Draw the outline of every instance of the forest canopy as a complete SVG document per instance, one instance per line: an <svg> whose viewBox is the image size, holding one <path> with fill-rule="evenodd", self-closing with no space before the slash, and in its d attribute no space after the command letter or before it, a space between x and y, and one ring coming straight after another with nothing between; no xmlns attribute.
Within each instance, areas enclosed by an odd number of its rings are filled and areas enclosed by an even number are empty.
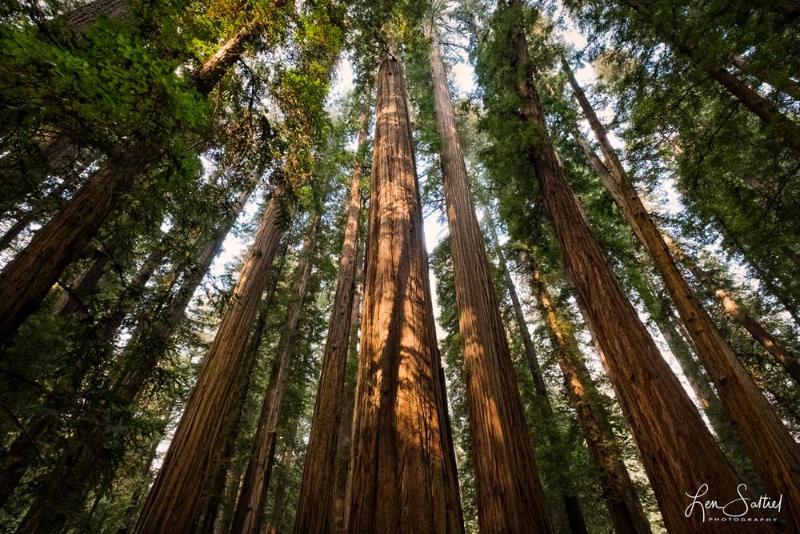
<svg viewBox="0 0 800 534"><path fill-rule="evenodd" d="M800 3L796 0L396 0L9 0L0 7L0 499L0 533L519 533L800 532Z"/></svg>

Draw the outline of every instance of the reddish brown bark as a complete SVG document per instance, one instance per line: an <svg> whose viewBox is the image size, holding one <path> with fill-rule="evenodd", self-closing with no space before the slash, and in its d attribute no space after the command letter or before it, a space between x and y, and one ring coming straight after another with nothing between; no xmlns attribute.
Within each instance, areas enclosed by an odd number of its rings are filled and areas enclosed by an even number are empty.
<svg viewBox="0 0 800 534"><path fill-rule="evenodd" d="M282 469L276 481L273 493L273 508L265 529L266 534L278 534L286 516L286 507L288 499L288 488L293 467L296 459L294 448L298 424L296 416L291 422L287 431L286 445L281 456L280 464Z"/></svg>
<svg viewBox="0 0 800 534"><path fill-rule="evenodd" d="M532 79L526 34L518 22L513 30L513 64L517 74L516 90L521 100L521 119L531 123L539 132L529 156L536 176L545 211L550 218L562 250L565 264L579 299L585 307L596 339L602 349L608 374L629 421L668 529L679 532L695 529L721 529L718 525L703 522L698 514L685 518L686 491L695 492L703 483L708 484L720 501L727 502L736 497L737 478L691 401L661 355L615 277L565 176L563 168L548 135L542 107ZM518 14L521 10L521 0L512 0L512 7ZM515 20L523 20L520 13Z"/></svg>
<svg viewBox="0 0 800 534"><path fill-rule="evenodd" d="M269 270L283 230L281 222L283 189L279 184L265 208L255 242L251 247L205 363L172 441L159 474L150 492L136 528L136 532L188 532L194 524L215 450L216 441L220 436L244 355L249 332L258 310L258 303L263 292Z"/></svg>
<svg viewBox="0 0 800 534"><path fill-rule="evenodd" d="M567 451L567 444L557 428L554 411L539 363L538 358L528 327L521 303L514 284L493 223L490 218L489 229L498 260L499 267L503 274L505 285L511 301L518 332L522 339L526 362L532 377L536 396L534 400L540 413L544 428L537 430L537 434L544 434L549 441L550 459L555 465L562 465L566 467L559 470L553 484L561 495L570 527L571 533L586 532L586 525L574 485L569 478Z"/></svg>
<svg viewBox="0 0 800 534"><path fill-rule="evenodd" d="M532 528L540 533L551 530L549 514L535 461L506 336L488 267L483 239L475 212L451 99L439 50L438 39L433 29L430 56L437 127L441 140L440 155L453 261L456 297L459 313L459 331L463 339L464 363L467 379L467 397L475 462L480 527L483 532L521 532Z"/></svg>
<svg viewBox="0 0 800 534"><path fill-rule="evenodd" d="M49 289L67 266L85 247L116 207L120 198L129 191L150 166L157 162L163 149L155 139L135 140L102 163L99 168L65 205L33 238L30 244L9 263L0 274L0 344L10 339L25 319L36 310ZM253 36L258 26L252 22L246 25L213 55L189 81L202 94L209 94L234 62L241 57L246 41Z"/></svg>
<svg viewBox="0 0 800 534"><path fill-rule="evenodd" d="M294 279L290 292L290 301L286 314L286 319L276 351L249 461L242 483L241 491L234 516L231 532L246 534L260 534L270 477L277 429L285 395L288 385L289 373L295 349L303 304L310 279L318 232L320 213L312 214L308 225L300 258L294 274Z"/></svg>
<svg viewBox="0 0 800 534"><path fill-rule="evenodd" d="M332 532L334 528L334 494L336 479L330 475L336 471L337 441L342 438L337 434L343 414L345 378L355 287L357 264L359 217L361 206L361 185L362 167L361 154L366 143L371 95L367 90L362 108L357 146L358 156L352 173L344 235L337 277L337 283L322 363L322 368L308 442L294 531L299 534L309 532L324 534Z"/></svg>
<svg viewBox="0 0 800 534"><path fill-rule="evenodd" d="M603 496L607 504L612 522L617 532L634 533L650 533L650 527L624 462L622 452L610 428L608 415L600 404L595 401L596 390L589 373L578 352L578 344L569 325L560 318L555 305L532 257L528 256L531 266L534 293L537 299L541 315L546 318L550 340L558 355L559 365L564 375L568 398L575 409L592 459L599 472Z"/></svg>
<svg viewBox="0 0 800 534"><path fill-rule="evenodd" d="M450 533L463 531L452 442L447 423L445 395L440 380L440 357L436 341L421 211L403 77L398 60L386 54L381 62L378 77L377 113L372 175L373 183L371 202L358 381L353 426L353 441L346 507L346 528L348 532L393 533L397 532Z"/></svg>
<svg viewBox="0 0 800 534"><path fill-rule="evenodd" d="M705 57L703 49L685 38L675 29L659 20L657 16L653 14L642 0L623 0L623 3L632 8L645 22L649 23L660 36L664 40L692 62L696 67L705 72L722 86L747 109L760 118L780 140L784 145L800 153L800 126L776 108L766 99L736 76L732 74L716 61Z"/></svg>
<svg viewBox="0 0 800 534"><path fill-rule="evenodd" d="M575 95L599 142L605 158L605 167L600 161L593 162L599 177L609 191L636 235L653 260L655 266L660 274L681 318L694 343L700 361L717 388L721 402L739 429L743 441L767 488L776 495L784 494L788 515L800 529L800 455L800 449L773 410L741 363L738 357L719 331L711 318L696 298L677 266L666 242L646 209L607 137L606 131L574 77L566 61L561 60ZM578 139L591 160L597 158L578 131Z"/></svg>

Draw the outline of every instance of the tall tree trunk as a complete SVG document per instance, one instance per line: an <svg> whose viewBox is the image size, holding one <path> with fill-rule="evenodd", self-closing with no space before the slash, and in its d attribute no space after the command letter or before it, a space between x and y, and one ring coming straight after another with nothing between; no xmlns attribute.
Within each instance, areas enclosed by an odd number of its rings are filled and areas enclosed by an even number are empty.
<svg viewBox="0 0 800 534"><path fill-rule="evenodd" d="M313 417L309 437L294 531L299 534L310 532L325 534L332 532L334 527L334 494L336 479L331 475L336 469L338 430L343 416L345 379L355 287L359 241L358 235L361 205L362 152L366 144L371 96L370 91L366 91L360 117L360 128L357 145L358 156L352 173L346 222L337 278L337 285L333 303Z"/></svg>
<svg viewBox="0 0 800 534"><path fill-rule="evenodd" d="M710 293L718 300L726 316L743 327L762 348L775 359L796 382L800 383L800 365L795 354L784 347L762 324L743 309L730 293L724 289L711 273L703 269L697 262L682 251L678 250L676 245L675 249L679 260L706 289Z"/></svg>
<svg viewBox="0 0 800 534"><path fill-rule="evenodd" d="M435 28L430 28L432 42L430 53L437 129L441 139L440 155L453 261L456 297L459 313L459 331L463 339L464 359L467 381L467 396L476 469L480 528L484 533L523 531L532 527L539 532L551 531L550 519L533 452L506 336L490 273L482 236L475 212L464 158Z"/></svg>
<svg viewBox="0 0 800 534"><path fill-rule="evenodd" d="M273 258L283 232L282 219L283 185L278 185L264 211L260 227L242 270L202 370L164 460L161 470L151 490L135 531L142 533L170 531L175 532L188 532L194 523L218 440L244 358L248 335L258 310L258 306Z"/></svg>
<svg viewBox="0 0 800 534"><path fill-rule="evenodd" d="M219 447L219 456L215 461L215 474L210 477L211 482L208 486L208 493L199 525L195 532L210 534L215 531L220 509L223 503L225 490L229 472L235 451L236 439L240 430L243 417L243 409L250 386L250 379L257 361L266 328L268 316L273 305L273 300L280 281L281 275L286 259L287 245L284 240L279 266L270 272L271 286L261 304L259 314L247 350L246 358L242 367L229 413L225 418L226 429Z"/></svg>
<svg viewBox="0 0 800 534"><path fill-rule="evenodd" d="M352 426L356 384L356 369L358 365L358 351L364 273L365 244L363 238L359 243L359 250L356 262L357 264L354 301L352 306L351 323L348 346L348 356L342 413L338 430L337 453L337 459L335 469L334 524L333 533L340 534L345 531L345 505L352 439Z"/></svg>
<svg viewBox="0 0 800 534"><path fill-rule="evenodd" d="M707 74L721 85L737 100L747 109L760 118L783 144L797 152L800 152L800 125L789 118L755 90L729 71L715 60L707 58L702 48L691 42L672 27L659 20L657 14L652 13L643 0L622 0L621 2L634 10L646 23L650 24L660 37L684 56L699 69Z"/></svg>
<svg viewBox="0 0 800 534"><path fill-rule="evenodd" d="M387 54L382 59L379 71L367 258L357 392L354 413L352 454L346 502L346 528L348 532L392 533L397 532L450 533L463 531L452 441L447 423L445 394L440 381L440 357L437 346L430 292L421 210L403 77L398 60Z"/></svg>
<svg viewBox="0 0 800 534"><path fill-rule="evenodd" d="M766 487L776 495L785 494L789 516L796 527L800 528L800 455L800 449L775 413L712 320L696 298L677 266L667 244L643 204L607 137L606 131L574 77L566 61L562 59L562 64L577 99L599 142L605 158L605 165L598 161L594 163L600 178L620 208L626 220L651 257L660 274L682 320L694 343L701 362L719 392L719 396L728 413L739 429L743 441ZM576 131L578 139L590 159L597 159L587 141Z"/></svg>
<svg viewBox="0 0 800 534"><path fill-rule="evenodd" d="M529 332L523 309L497 236L493 221L489 220L489 224L492 243L498 257L499 267L503 274L505 285L511 301L517 328L522 339L526 362L532 376L536 398L535 401L541 414L544 428L538 432L548 437L553 462L557 465L564 465L556 474L555 486L563 501L571 532L586 532L586 525L574 485L569 478L567 451L567 444L558 429L550 397L545 384L535 347Z"/></svg>
<svg viewBox="0 0 800 534"><path fill-rule="evenodd" d="M110 406L105 403L87 408L90 415L65 445L59 459L54 463L55 467L39 484L39 490L20 527L22 532L52 532L58 527L63 527L69 512L69 506L82 507L87 493L109 466L110 459L104 449L106 436L113 427L125 424L127 411L119 406L129 407L140 394L153 370L166 351L170 336L182 321L188 303L221 247L224 239L249 195L249 190L241 194L228 220L221 224L210 241L203 245L193 265L183 270L184 281L181 287L163 308L159 307L149 319L140 318L138 327L120 357L123 369L119 376L110 380L107 393L117 404Z"/></svg>
<svg viewBox="0 0 800 534"><path fill-rule="evenodd" d="M736 67L746 74L752 75L762 82L767 83L777 90L784 93L797 101L800 101L800 83L794 80L786 78L775 77L773 73L767 68L760 67L752 64L748 59L742 56L734 56L731 61ZM800 8L800 2L796 3ZM789 0L795 3L796 0Z"/></svg>
<svg viewBox="0 0 800 534"><path fill-rule="evenodd" d="M565 176L563 168L548 135L543 111L532 79L526 36L521 21L521 0L512 0L512 17L518 21L511 30L514 46L512 64L517 73L516 89L521 101L521 118L537 129L535 144L529 155L537 179L545 210L551 220L560 244L567 270L592 325L592 331L603 352L609 376L629 420L646 469L650 477L667 529L681 531L691 528L719 528L703 522L698 513L685 518L686 491L694 492L703 484L709 484L722 503L736 497L737 477L689 398L663 358L616 279Z"/></svg>
<svg viewBox="0 0 800 534"><path fill-rule="evenodd" d="M613 524L618 532L650 533L650 527L643 510L640 501L623 460L622 452L610 428L608 415L595 400L596 390L588 370L578 353L578 345L570 325L560 318L534 259L527 255L530 264L534 291L541 315L546 318L550 341L558 355L559 365L564 375L567 395L577 414L593 461L600 475L603 492Z"/></svg>
<svg viewBox="0 0 800 534"><path fill-rule="evenodd" d="M275 487L273 494L273 508L265 529L266 534L278 534L281 526L285 519L286 511L286 506L288 499L288 489L292 470L296 461L295 454L295 441L299 421L295 416L288 426L286 444L279 463L284 467L276 480ZM308 532L319 532L317 531L305 531Z"/></svg>
<svg viewBox="0 0 800 534"><path fill-rule="evenodd" d="M0 345L9 340L27 317L37 309L47 292L70 262L82 251L116 207L120 199L152 165L158 161L163 149L155 138L135 140L102 163L98 169L46 225L36 233L30 244L13 259L0 273ZM246 43L256 32L258 25L251 21L224 44L190 79L191 84L203 95L209 94L231 66L241 57Z"/></svg>
<svg viewBox="0 0 800 534"><path fill-rule="evenodd" d="M297 343L300 318L310 278L319 229L320 213L318 211L311 215L308 225L300 258L295 271L286 318L273 362L267 390L263 401L254 443L243 481L240 495L233 521L232 532L247 534L260 534L272 464L272 457L275 446L276 432L288 383L290 368Z"/></svg>

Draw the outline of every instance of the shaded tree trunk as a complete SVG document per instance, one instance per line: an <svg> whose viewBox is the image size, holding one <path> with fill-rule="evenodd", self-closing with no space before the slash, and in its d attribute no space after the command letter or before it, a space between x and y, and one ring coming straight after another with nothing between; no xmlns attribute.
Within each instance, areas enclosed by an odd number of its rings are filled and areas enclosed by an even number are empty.
<svg viewBox="0 0 800 534"><path fill-rule="evenodd" d="M736 76L732 74L716 61L706 57L702 48L691 42L675 29L660 21L656 15L650 11L642 0L622 0L622 2L634 10L646 23L650 24L660 37L684 56L699 69L707 74L721 85L737 100L747 109L760 118L783 144L797 152L800 152L800 126L781 112L770 102Z"/></svg>
<svg viewBox="0 0 800 534"><path fill-rule="evenodd" d="M82 507L87 493L110 466L112 456L106 450L106 437L114 427L126 424L127 409L140 394L153 370L167 350L169 338L182 321L185 310L191 298L221 247L224 239L249 195L249 190L241 194L228 220L221 225L213 238L202 247L193 265L185 269L183 285L163 307L157 305L150 318L140 317L137 329L120 357L123 369L119 376L111 379L106 393L107 399L101 400L99 405L90 404L87 408L88 414L76 432L64 446L60 457L54 464L55 468L39 481L37 494L20 527L22 532L53 532L58 527L63 527L72 507Z"/></svg>
<svg viewBox="0 0 800 534"><path fill-rule="evenodd" d="M111 259L109 255L103 251L95 250L89 263L73 281L66 286L62 286L65 291L54 305L53 310L55 314L65 317L73 314L79 311L85 311L87 303L90 297L95 291L98 283Z"/></svg>
<svg viewBox="0 0 800 534"><path fill-rule="evenodd" d="M219 449L219 456L215 461L215 474L211 477L206 501L199 525L195 532L211 533L215 531L219 513L225 497L225 489L232 463L236 441L242 423L244 406L250 386L250 379L257 361L266 328L268 316L273 305L273 300L280 281L282 271L286 261L287 247L285 241L280 256L281 260L277 268L270 273L271 279L271 286L263 299L259 313L247 350L247 354L238 381L239 383L230 407L230 413L225 418L227 427Z"/></svg>
<svg viewBox="0 0 800 534"><path fill-rule="evenodd" d="M696 298L677 266L667 244L643 204L607 137L606 131L574 77L566 61L562 59L562 64L574 93L599 142L605 158L605 166L599 162L585 139L577 132L578 141L594 164L601 180L609 191L638 238L648 252L661 276L681 318L693 341L700 361L717 388L721 402L739 429L741 437L766 487L775 495L785 494L788 511L794 525L800 528L800 455L800 449L775 413L712 320Z"/></svg>
<svg viewBox="0 0 800 534"><path fill-rule="evenodd" d="M430 28L432 42L430 53L437 129L442 142L440 150L445 199L453 261L456 297L459 313L459 331L462 335L467 383L467 397L475 462L480 528L486 533L533 530L544 532L551 530L550 519L533 452L506 336L489 269L482 236L476 215L454 113L435 29Z"/></svg>
<svg viewBox="0 0 800 534"><path fill-rule="evenodd" d="M521 100L521 118L537 129L535 145L528 155L537 179L545 210L551 221L563 252L565 265L580 300L585 307L596 339L602 349L608 374L630 423L663 515L667 530L684 531L688 528L719 528L711 523L703 524L698 514L685 518L686 491L694 491L706 482L723 503L736 497L737 477L689 398L663 358L616 279L565 176L563 168L548 135L543 111L533 82L525 32L520 22L512 26L512 64L517 74L516 91ZM522 20L521 0L512 0L510 15L517 21Z"/></svg>
<svg viewBox="0 0 800 534"><path fill-rule="evenodd" d="M281 456L280 462L283 468L276 481L273 496L273 508L265 530L266 534L278 534L279 530L285 519L286 513L286 507L288 500L288 489L292 470L296 461L294 448L295 444L298 422L296 416L289 425L287 432L286 446ZM306 531L309 532L318 532L316 531Z"/></svg>
<svg viewBox="0 0 800 534"><path fill-rule="evenodd" d="M498 257L498 263L503 275L507 292L511 301L517 328L522 339L526 362L532 376L537 403L545 427L538 432L547 436L553 463L564 467L557 471L555 485L563 501L571 532L586 532L586 525L574 485L569 478L568 460L566 455L568 445L559 431L549 394L546 387L537 355L524 314L523 309L497 236L493 221L489 220L489 225L492 243Z"/></svg>
<svg viewBox="0 0 800 534"><path fill-rule="evenodd" d="M318 211L311 215L307 228L301 255L295 271L286 318L276 351L265 396L263 401L255 438L248 465L242 483L242 487L233 520L232 532L247 534L260 534L272 465L272 459L275 447L276 432L288 383L290 368L298 337L302 309L310 279L319 229L320 213Z"/></svg>
<svg viewBox="0 0 800 534"><path fill-rule="evenodd" d="M352 441L352 426L356 384L356 372L358 364L358 352L364 273L365 244L362 238L360 245L357 260L357 265L355 291L351 317L351 330L349 334L348 357L342 414L338 430L337 453L337 460L335 469L334 524L333 532L339 534L345 532L345 502Z"/></svg>
<svg viewBox="0 0 800 534"><path fill-rule="evenodd" d="M53 218L34 236L30 244L13 259L0 273L0 345L10 339L27 317L37 309L48 290L56 281L66 267L86 246L118 204L120 198L132 189L138 179L158 160L164 149L156 139L138 139L109 157ZM203 95L210 93L231 66L241 57L246 43L256 32L258 25L251 21L224 44L190 79L190 83Z"/></svg>
<svg viewBox="0 0 800 534"><path fill-rule="evenodd" d="M337 277L337 283L322 363L322 367L309 437L294 531L299 534L310 532L326 534L334 531L335 477L330 475L336 471L338 432L344 412L345 379L356 279L361 201L362 152L366 144L371 96L368 89L365 94L361 112L357 148L359 155L352 173L344 235Z"/></svg>
<svg viewBox="0 0 800 534"><path fill-rule="evenodd" d="M541 314L546 320L551 343L558 355L559 365L564 375L567 396L575 409L593 462L599 473L602 490L612 522L617 532L634 533L650 533L650 527L637 493L624 463L621 449L610 428L608 415L600 404L596 402L596 390L588 371L578 352L578 345L570 325L560 318L555 305L532 257L528 254L527 258L531 265L533 288Z"/></svg>
<svg viewBox="0 0 800 534"><path fill-rule="evenodd" d="M240 275L202 370L165 458L160 472L151 490L136 528L136 532L188 532L194 524L215 451L215 445L220 436L243 361L249 332L258 310L258 306L272 261L283 232L282 219L283 186L279 185L273 193L262 215L261 224Z"/></svg>
<svg viewBox="0 0 800 534"><path fill-rule="evenodd" d="M463 531L452 441L447 423L445 394L440 381L440 356L437 347L424 241L422 218L404 84L399 61L387 54L382 58L378 75L377 117L372 170L373 187L371 195L360 356L353 426L353 441L346 504L346 531L351 532L393 533L398 531L424 533L450 533Z"/></svg>

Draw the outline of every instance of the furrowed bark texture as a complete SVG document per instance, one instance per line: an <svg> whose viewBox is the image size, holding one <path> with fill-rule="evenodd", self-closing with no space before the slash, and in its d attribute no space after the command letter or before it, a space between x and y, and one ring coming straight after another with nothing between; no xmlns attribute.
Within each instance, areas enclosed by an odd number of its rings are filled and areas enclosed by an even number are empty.
<svg viewBox="0 0 800 534"><path fill-rule="evenodd" d="M363 164L359 155L352 173L346 222L337 278L337 283L322 363L322 367L304 466L300 495L294 529L297 534L312 532L326 534L334 531L334 502L336 478L332 475L336 470L338 431L344 413L344 389L355 288L359 239L358 235L361 204L361 180ZM364 97L361 114L357 148L360 154L366 143L371 95L368 91Z"/></svg>
<svg viewBox="0 0 800 534"><path fill-rule="evenodd" d="M622 3L633 9L644 21L652 26L662 39L683 55L698 68L706 73L726 89L737 100L747 109L760 118L783 144L797 152L800 152L800 125L775 108L769 101L716 61L705 57L702 48L684 38L673 28L658 20L657 16L650 12L644 1L640 0L622 0Z"/></svg>
<svg viewBox="0 0 800 534"><path fill-rule="evenodd" d="M257 534L261 532L264 509L271 472L277 428L288 383L290 369L297 341L301 313L311 274L318 233L320 214L317 212L312 215L308 225L301 254L290 291L290 302L287 312L287 316L276 351L265 396L263 401L255 438L248 465L242 483L242 487L232 525L232 532L247 534Z"/></svg>
<svg viewBox="0 0 800 534"><path fill-rule="evenodd" d="M600 161L595 163L599 177L609 191L636 235L651 257L697 350L698 357L718 391L721 402L739 429L743 441L767 488L775 495L783 494L788 508L786 516L790 517L795 527L800 527L800 449L781 422L707 312L700 304L679 269L660 231L645 208L635 188L607 137L606 131L574 77L566 61L562 60L563 68L567 74L574 93L599 142L605 158L605 173ZM598 158L578 131L578 140L591 157Z"/></svg>
<svg viewBox="0 0 800 534"><path fill-rule="evenodd" d="M64 270L87 245L116 207L121 197L133 188L137 180L153 165L158 162L163 149L155 139L136 140L101 164L99 168L75 194L32 239L31 243L8 264L0 274L0 345L9 340L27 317L37 309L47 292ZM246 43L258 26L252 22L246 25L213 55L189 81L203 95L209 94L231 66L241 57Z"/></svg>
<svg viewBox="0 0 800 534"><path fill-rule="evenodd" d="M550 340L558 355L558 362L564 376L568 398L575 409L591 456L600 476L602 491L613 524L617 532L646 534L651 532L639 498L623 460L622 452L609 426L608 417L603 408L592 398L596 390L589 373L578 352L578 345L571 331L560 318L547 288L533 259L529 257L532 269L533 288L541 315L546 318Z"/></svg>
<svg viewBox="0 0 800 534"><path fill-rule="evenodd" d="M452 442L447 423L445 394L440 379L440 360L434 327L420 203L405 92L400 65L394 57L386 56L381 61L378 77L377 117L372 170L373 185L371 200L358 382L353 427L353 441L346 507L346 530L352 533L450 533L463 531Z"/></svg>
<svg viewBox="0 0 800 534"><path fill-rule="evenodd" d="M359 244L359 250L357 260L356 283L354 301L352 306L351 323L351 330L349 335L348 360L346 375L342 415L338 431L337 458L335 471L334 522L333 532L338 533L344 532L345 524L345 504L352 440L352 428L356 383L361 312L361 305L363 294L365 244L363 238Z"/></svg>
<svg viewBox="0 0 800 534"><path fill-rule="evenodd" d="M225 417L226 426L215 463L215 474L211 476L200 523L196 531L210 534L216 531L220 509L225 498L225 490L235 451L236 440L244 417L243 409L250 386L250 381L259 353L265 332L268 318L286 260L287 252L286 239L281 249L279 265L270 272L270 287L262 301L258 317L249 342L244 363L237 381L237 387L232 401L229 414Z"/></svg>
<svg viewBox="0 0 800 534"><path fill-rule="evenodd" d="M721 529L718 525L702 522L698 514L685 518L686 491L694 492L704 483L710 484L722 502L736 497L737 478L691 401L661 355L615 277L564 174L564 170L549 138L542 108L532 78L526 35L518 23L513 34L515 47L513 51L517 76L516 90L522 101L522 118L540 130L536 145L529 155L546 211L557 234L567 270L591 322L593 333L603 352L609 376L628 418L668 529L678 531L694 528ZM512 10L521 13L521 0L512 0Z"/></svg>
<svg viewBox="0 0 800 534"><path fill-rule="evenodd" d="M467 380L467 396L476 469L479 517L482 532L521 532L532 528L540 532L551 531L550 519L534 456L506 336L488 265L483 239L475 212L470 187L436 32L431 29L432 45L430 51L437 129L442 140L440 151L445 198L453 260L456 296L459 313L459 331L463 339L464 361Z"/></svg>
<svg viewBox="0 0 800 534"><path fill-rule="evenodd" d="M490 233L498 259L498 263L503 275L507 292L510 298L517 328L522 339L526 362L532 377L536 398L534 399L545 427L538 432L544 434L549 443L551 461L558 465L567 466L567 444L556 426L555 416L550 398L538 360L538 356L530 334L519 297L512 279L503 253L501 249L494 225L490 222ZM586 532L586 525L574 485L570 479L569 469L565 467L557 473L554 484L561 496L569 524L571 533Z"/></svg>
<svg viewBox="0 0 800 534"><path fill-rule="evenodd" d="M251 248L196 385L190 397L161 469L148 497L136 528L138 533L175 532L189 532L194 524L205 485L212 464L217 442L224 427L224 418L228 411L239 370L242 365L249 332L258 310L258 306L272 261L283 232L281 221L283 189L279 184L265 208L255 241Z"/></svg>

